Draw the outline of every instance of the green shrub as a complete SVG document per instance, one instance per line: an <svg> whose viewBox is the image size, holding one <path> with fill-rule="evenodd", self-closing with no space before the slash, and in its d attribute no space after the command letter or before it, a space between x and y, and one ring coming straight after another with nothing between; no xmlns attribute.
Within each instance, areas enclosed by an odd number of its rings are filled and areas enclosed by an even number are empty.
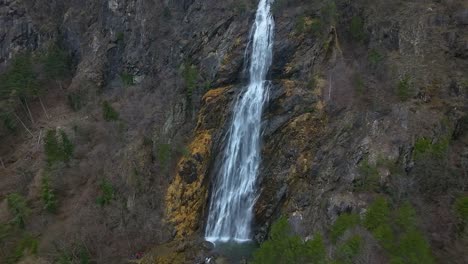
<svg viewBox="0 0 468 264"><path fill-rule="evenodd" d="M380 242L383 247L390 255L391 263L406 263L410 264L423 263L435 263L431 254L429 245L422 233L418 230L417 225L416 213L414 209L409 203L405 203L394 211L392 212L387 202L384 198L380 197L375 200L369 208L364 221L364 226L371 231L375 238Z"/></svg>
<svg viewBox="0 0 468 264"><path fill-rule="evenodd" d="M118 32L116 35L116 41L119 42L123 42L124 40L124 32Z"/></svg>
<svg viewBox="0 0 468 264"><path fill-rule="evenodd" d="M77 263L82 264L87 264L91 263L91 259L90 254L86 247L82 245L80 246L75 245L71 247L71 248L59 251L55 263L60 264L73 264Z"/></svg>
<svg viewBox="0 0 468 264"><path fill-rule="evenodd" d="M8 70L4 74L0 76L0 98L5 99L11 99L13 100L18 99L23 101L37 97L38 93L39 81L37 78L37 74L33 68L33 60L31 54L27 53L18 55L14 58Z"/></svg>
<svg viewBox="0 0 468 264"><path fill-rule="evenodd" d="M365 85L363 80L361 76L362 75L356 74L354 77L354 87L356 92L359 96L363 96L364 95Z"/></svg>
<svg viewBox="0 0 468 264"><path fill-rule="evenodd" d="M30 255L36 255L38 250L38 240L27 233L18 243L15 248L6 259L6 263L9 264L17 263L19 261L25 256Z"/></svg>
<svg viewBox="0 0 468 264"><path fill-rule="evenodd" d="M243 0L239 0L234 2L232 8L236 14L240 14L240 15L244 14L247 10L247 5Z"/></svg>
<svg viewBox="0 0 468 264"><path fill-rule="evenodd" d="M412 229L405 233L401 236L395 252L391 257L391 263L418 264L422 263L427 264L435 263L431 253L430 247L428 243L424 237L418 230Z"/></svg>
<svg viewBox="0 0 468 264"><path fill-rule="evenodd" d="M42 201L44 204L44 209L52 213L55 212L57 205L57 200L53 190L50 185L50 181L48 177L46 176L42 178L41 191L41 197Z"/></svg>
<svg viewBox="0 0 468 264"><path fill-rule="evenodd" d="M63 159L64 162L68 163L70 160L73 154L74 150L74 146L72 142L70 140L67 135L64 131L60 131L60 133L62 141Z"/></svg>
<svg viewBox="0 0 468 264"><path fill-rule="evenodd" d="M413 153L413 157L416 159L422 156L431 151L432 147L432 143L431 140L423 137L424 138L418 138L415 143Z"/></svg>
<svg viewBox="0 0 468 264"><path fill-rule="evenodd" d="M97 199L97 203L102 206L108 205L114 199L115 195L115 190L111 182L106 179L103 179L99 185L99 189L101 194Z"/></svg>
<svg viewBox="0 0 468 264"><path fill-rule="evenodd" d="M14 227L9 223L0 223L0 245L4 242L6 238L7 238L13 233Z"/></svg>
<svg viewBox="0 0 468 264"><path fill-rule="evenodd" d="M275 0L272 4L271 8L271 12L274 14L278 14L284 9L294 4L294 1L292 0Z"/></svg>
<svg viewBox="0 0 468 264"><path fill-rule="evenodd" d="M403 231L406 231L417 228L416 216L416 213L414 209L409 202L405 202L397 211L397 216L395 220L398 227Z"/></svg>
<svg viewBox="0 0 468 264"><path fill-rule="evenodd" d="M165 6L163 10L163 17L167 19L168 19L172 18L172 14L170 8L167 6Z"/></svg>
<svg viewBox="0 0 468 264"><path fill-rule="evenodd" d="M468 224L468 196L464 196L456 199L455 204L455 210L457 214L457 215L461 220L464 223Z"/></svg>
<svg viewBox="0 0 468 264"><path fill-rule="evenodd" d="M132 74L126 73L122 73L120 76L122 81L125 86L131 86L135 84L134 80L134 76Z"/></svg>
<svg viewBox="0 0 468 264"><path fill-rule="evenodd" d="M58 161L62 160L62 156L63 152L58 140L56 136L56 131L54 130L48 130L45 137L44 142L44 146L46 157L48 164L52 164Z"/></svg>
<svg viewBox="0 0 468 264"><path fill-rule="evenodd" d="M399 81L397 88L397 94L401 101L406 101L410 98L411 94L410 77L406 75Z"/></svg>
<svg viewBox="0 0 468 264"><path fill-rule="evenodd" d="M17 129L17 123L13 118L11 114L12 113L7 112L3 112L5 113L1 114L1 119L3 120L3 124L6 129L11 133L15 133Z"/></svg>
<svg viewBox="0 0 468 264"><path fill-rule="evenodd" d="M444 157L447 152L448 148L450 144L450 137L446 136L438 140L438 142L434 143L429 139L423 137L416 140L413 151L413 158L417 160L424 158L430 157L435 158L440 158Z"/></svg>
<svg viewBox="0 0 468 264"><path fill-rule="evenodd" d="M306 18L303 14L302 16L299 16L296 20L295 27L295 31L300 34L303 33L304 33L306 26Z"/></svg>
<svg viewBox="0 0 468 264"><path fill-rule="evenodd" d="M195 66L188 63L185 63L183 67L183 76L186 87L186 94L187 98L191 98L194 90L196 89L197 83L199 76L198 70Z"/></svg>
<svg viewBox="0 0 468 264"><path fill-rule="evenodd" d="M56 132L56 131L51 129L47 131L44 141L44 145L46 160L49 166L50 166L58 162L63 162L68 163L71 159L73 155L74 147L73 143L70 140L64 131L60 131L60 142Z"/></svg>
<svg viewBox="0 0 468 264"><path fill-rule="evenodd" d="M359 16L354 16L351 20L350 29L351 35L354 40L360 42L364 40L365 36L364 28L364 24L363 19Z"/></svg>
<svg viewBox="0 0 468 264"><path fill-rule="evenodd" d="M382 62L384 58L377 50L373 49L369 51L368 59L372 66L376 66L377 65L381 62Z"/></svg>
<svg viewBox="0 0 468 264"><path fill-rule="evenodd" d="M367 212L365 216L363 224L368 230L373 231L377 229L379 227L383 225L387 225L389 223L390 219L390 209L388 203L386 199L382 197L379 197L372 203Z"/></svg>
<svg viewBox="0 0 468 264"><path fill-rule="evenodd" d="M29 214L30 214L30 210L27 205L25 198L21 195L17 193L12 193L7 196L7 202L8 208L10 212L13 216L12 223L19 227L20 228L24 228L26 219Z"/></svg>
<svg viewBox="0 0 468 264"><path fill-rule="evenodd" d="M104 120L109 121L115 121L119 119L119 113L112 107L108 101L104 101L102 105L103 116Z"/></svg>
<svg viewBox="0 0 468 264"><path fill-rule="evenodd" d="M359 215L355 214L345 213L346 214L341 214L337 219L332 227L330 232L332 241L335 241L344 234L347 230L356 226L359 225L360 221Z"/></svg>
<svg viewBox="0 0 468 264"><path fill-rule="evenodd" d="M338 247L337 252L337 258L340 262L341 263L347 263L351 264L354 263L353 260L359 253L362 243L362 237L355 235L349 239L344 242L343 244Z"/></svg>
<svg viewBox="0 0 468 264"><path fill-rule="evenodd" d="M354 185L355 186L355 190L359 192L366 192L377 191L380 185L379 180L379 172L377 166L370 165L367 159L364 159L358 167L361 177Z"/></svg>
<svg viewBox="0 0 468 264"><path fill-rule="evenodd" d="M70 74L71 64L71 59L69 55L62 49L56 45L49 46L49 48L43 59L44 69L46 76L49 80L58 80L64 78Z"/></svg>
<svg viewBox="0 0 468 264"><path fill-rule="evenodd" d="M334 0L328 0L326 4L322 7L320 12L322 19L326 25L336 25L338 21L338 14L336 5Z"/></svg>
<svg viewBox="0 0 468 264"><path fill-rule="evenodd" d="M157 143L157 159L159 162L161 166L166 167L169 161L170 161L172 149L170 144L159 143L158 145Z"/></svg>
<svg viewBox="0 0 468 264"><path fill-rule="evenodd" d="M308 241L305 243L297 236L292 235L289 225L286 218L282 217L274 223L271 228L269 239L262 244L259 249L254 252L254 258L252 263L258 264L293 263L307 263L312 260L316 263L326 263L326 256L325 247L321 236L317 236L312 240Z"/></svg>
<svg viewBox="0 0 468 264"><path fill-rule="evenodd" d="M72 92L67 95L68 104L73 111L78 111L83 107L84 103L84 96L79 92Z"/></svg>
<svg viewBox="0 0 468 264"><path fill-rule="evenodd" d="M327 261L326 249L321 235L316 235L313 239L306 242L305 245L306 258L308 263L320 264L324 264L328 262Z"/></svg>

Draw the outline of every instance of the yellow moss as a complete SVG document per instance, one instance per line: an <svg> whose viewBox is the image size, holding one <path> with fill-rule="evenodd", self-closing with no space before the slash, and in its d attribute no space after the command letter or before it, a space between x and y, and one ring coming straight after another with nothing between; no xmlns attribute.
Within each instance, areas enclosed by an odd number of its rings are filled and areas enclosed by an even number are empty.
<svg viewBox="0 0 468 264"><path fill-rule="evenodd" d="M207 173L208 166L212 142L211 131L206 130L199 132L189 146L190 155L182 158L179 162L177 173L174 180L168 188L166 196L166 213L167 220L175 225L178 239L192 234L197 230L201 212L206 199L207 191L204 185L205 174ZM181 177L180 172L188 162L196 165L196 174L198 177L194 182L190 183L185 182Z"/></svg>
<svg viewBox="0 0 468 264"><path fill-rule="evenodd" d="M294 90L296 86L296 82L291 80L282 80L284 88L285 86L286 96L288 97L292 96Z"/></svg>
<svg viewBox="0 0 468 264"><path fill-rule="evenodd" d="M202 100L205 104L210 102L213 99L218 97L223 94L228 87L223 87L219 88L210 90L203 96Z"/></svg>

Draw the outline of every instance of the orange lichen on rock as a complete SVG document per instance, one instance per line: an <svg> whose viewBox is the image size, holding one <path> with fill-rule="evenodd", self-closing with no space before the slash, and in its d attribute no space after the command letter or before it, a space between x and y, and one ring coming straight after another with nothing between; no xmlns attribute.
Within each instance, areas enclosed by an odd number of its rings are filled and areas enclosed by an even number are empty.
<svg viewBox="0 0 468 264"><path fill-rule="evenodd" d="M212 99L216 98L223 94L229 87L220 87L222 88L218 88L210 90L203 96L202 100L205 104L209 103Z"/></svg>
<svg viewBox="0 0 468 264"><path fill-rule="evenodd" d="M177 167L177 173L174 180L170 185L167 192L166 197L167 220L175 225L178 239L191 234L197 230L201 213L207 197L207 189L204 182L208 168L212 142L211 131L205 130L198 133L192 142L189 147L190 154L186 157L182 157Z"/></svg>

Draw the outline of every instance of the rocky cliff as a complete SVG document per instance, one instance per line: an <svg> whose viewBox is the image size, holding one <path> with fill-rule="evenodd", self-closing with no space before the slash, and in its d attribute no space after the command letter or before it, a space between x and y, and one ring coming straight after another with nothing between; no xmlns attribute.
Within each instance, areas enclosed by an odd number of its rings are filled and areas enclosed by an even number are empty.
<svg viewBox="0 0 468 264"><path fill-rule="evenodd" d="M59 46L70 60L70 72L59 81L42 81L35 96L14 107L16 130L10 131L7 121L1 126L0 207L0 258L6 262L41 263L74 263L86 258L95 263L124 263L146 251L143 263L202 263L210 254L211 247L201 242L211 181L215 177L233 102L246 82L244 73L245 55L256 2L248 1L154 0L62 1L0 0L0 72L6 75L18 56L26 54L39 58L53 46ZM255 209L255 239L260 243L267 238L270 225L282 215L288 218L293 231L305 240L318 233L327 236L340 215L352 213L364 216L374 200L382 196L395 208L408 201L415 209L417 225L428 242L435 261L442 263L466 263L468 240L454 204L468 193L468 5L463 0L441 1L417 0L406 1L276 0L274 7L276 31L269 103L264 111L262 162L259 178L259 196ZM75 147L70 161L48 166L46 133L51 130L64 131ZM346 235L361 232L365 250L353 259L353 263L387 263L391 259L370 231L353 229ZM18 216L11 193L24 197L24 227L12 227L11 220ZM48 179L57 204L55 212L44 211L44 179ZM337 251L332 239L325 238L329 255ZM42 77L41 66L33 69ZM2 102L10 98L2 94Z"/></svg>

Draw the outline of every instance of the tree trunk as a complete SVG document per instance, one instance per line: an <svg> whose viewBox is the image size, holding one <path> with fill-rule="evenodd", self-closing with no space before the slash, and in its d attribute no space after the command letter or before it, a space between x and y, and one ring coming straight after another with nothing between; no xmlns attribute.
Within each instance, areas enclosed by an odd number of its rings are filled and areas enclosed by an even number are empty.
<svg viewBox="0 0 468 264"><path fill-rule="evenodd" d="M26 99L24 101L25 106L30 117L30 121L31 119L32 124L34 124L34 120L31 112Z"/></svg>
<svg viewBox="0 0 468 264"><path fill-rule="evenodd" d="M29 130L25 124L21 119L16 113L13 113L14 115L17 119L22 125L29 134L33 137L34 137L34 136L30 130Z"/></svg>
<svg viewBox="0 0 468 264"><path fill-rule="evenodd" d="M39 97L39 100L45 115L48 120L49 118L49 116L43 103L41 97Z"/></svg>

